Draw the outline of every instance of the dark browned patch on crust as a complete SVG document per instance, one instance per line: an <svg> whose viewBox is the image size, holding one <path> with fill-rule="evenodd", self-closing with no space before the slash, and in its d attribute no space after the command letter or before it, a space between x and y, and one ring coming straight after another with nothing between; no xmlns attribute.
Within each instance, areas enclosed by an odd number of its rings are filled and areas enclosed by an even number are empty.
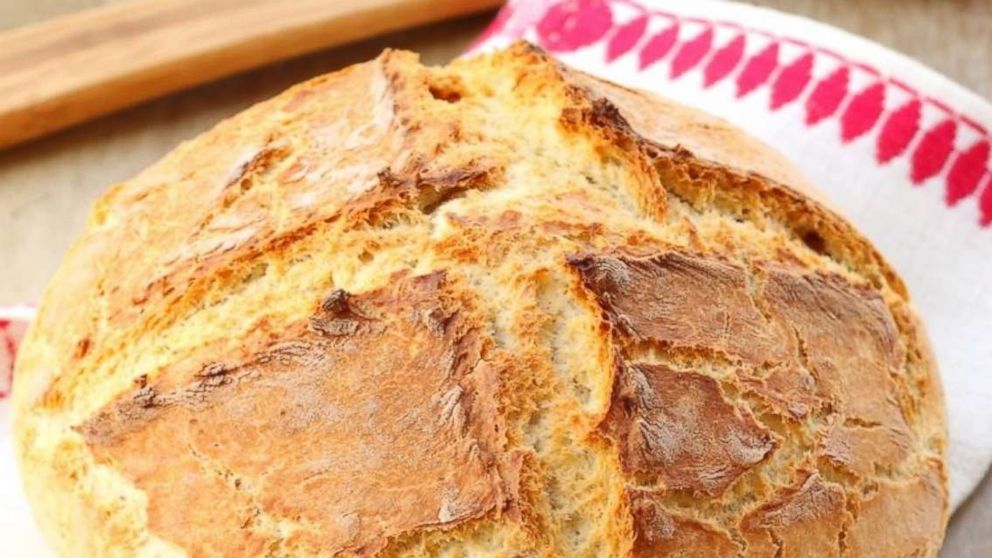
<svg viewBox="0 0 992 558"><path fill-rule="evenodd" d="M397 197L406 204L414 207L425 213L432 213L443 203L459 197L471 190L483 191L495 185L503 169L490 161L478 160L471 160L462 167L434 169L427 165L418 165L399 176L387 170L379 174L380 187L384 193Z"/></svg>
<svg viewBox="0 0 992 558"><path fill-rule="evenodd" d="M167 369L158 381L124 396L78 428L99 461L115 467L148 495L149 530L187 549L192 554L255 555L279 537L265 528L263 518L284 519L304 525L293 536L297 543L330 553L375 554L390 537L422 530L449 527L487 515L504 513L512 502L518 460L504 453L503 428L497 406L497 373L484 357L488 343L440 273L416 278L400 278L388 289L353 296L340 290L328 297L309 323L294 325L241 360L219 357L192 378L173 378Z"/></svg>
<svg viewBox="0 0 992 558"><path fill-rule="evenodd" d="M759 425L747 409L732 404L725 399L718 383L713 379L693 372L677 371L663 365L624 363L618 366L609 409L601 428L619 447L621 465L626 472L663 482L666 488L688 490L698 494L719 495L740 475L763 460L773 451L775 444L769 432Z"/></svg>
<svg viewBox="0 0 992 558"><path fill-rule="evenodd" d="M81 359L86 357L92 345L92 339L88 336L82 338L76 343L75 350L73 356L76 359Z"/></svg>
<svg viewBox="0 0 992 558"><path fill-rule="evenodd" d="M720 353L754 364L760 364L770 360L780 360L788 356L789 339L783 328L770 326L748 294L746 270L723 260L672 252L668 252L651 257L637 258L618 255L587 255L570 258L569 265L578 272L585 287L593 293L607 320L615 330L634 341L653 341L672 347Z"/></svg>
<svg viewBox="0 0 992 558"><path fill-rule="evenodd" d="M897 398L895 379L901 375L903 354L893 317L879 294L870 288L856 286L837 276L813 273L799 274L787 269L769 266L764 271L766 277L762 294L772 320L792 329L801 348L805 366L815 377L819 396L825 400L846 420L854 420L859 425L886 429L886 437L896 446L908 446L911 442L911 435ZM871 444L881 440L865 429L849 429L842 433L848 444L860 445L856 438L864 435L874 440ZM894 447L887 454L898 461L905 454Z"/></svg>
<svg viewBox="0 0 992 558"><path fill-rule="evenodd" d="M418 211L425 215L431 215L448 202L462 197L472 190L484 191L497 184L503 169L487 161L473 160L463 168L451 169L447 168L435 169L426 165L404 170L400 175L386 168L378 173L376 186L345 205L341 213L333 218L343 220L347 229L357 229L368 227L387 229L399 223L411 220L411 211Z"/></svg>
<svg viewBox="0 0 992 558"><path fill-rule="evenodd" d="M825 412L831 423L817 437L817 456L855 474L875 474L898 467L910 455L913 441L897 396L904 357L893 317L878 292L871 287L855 285L839 275L812 272L765 262L750 270L719 258L665 251L646 258L627 254L585 255L569 258L569 264L601 311L614 336L619 356L611 403L603 429L617 443L624 470L641 478L660 479L670 488L686 489L709 495L719 494L747 469L762 461L774 448L769 434L744 410L725 401L719 383L702 374L632 361L644 342L675 358L720 355L737 361L739 387L759 400L763 410L794 421Z"/></svg>
<svg viewBox="0 0 992 558"><path fill-rule="evenodd" d="M666 511L649 490L630 490L628 493L633 521L634 540L632 554L634 558L734 558L739 556L740 548L726 533L712 526L684 517Z"/></svg>
<svg viewBox="0 0 992 558"><path fill-rule="evenodd" d="M449 103L458 103L466 94L466 88L460 77L455 74L435 74L427 77L427 82L428 90L432 98L441 101Z"/></svg>
<svg viewBox="0 0 992 558"><path fill-rule="evenodd" d="M807 472L792 486L779 491L766 503L746 514L741 522L740 530L748 543L748 556L777 556L783 558L802 558L811 556L834 558L841 556L837 539L852 519L846 510L844 489L839 486L828 482L817 474Z"/></svg>
<svg viewBox="0 0 992 558"><path fill-rule="evenodd" d="M587 90L582 89L584 101L587 101L587 106L566 108L563 112L562 119L570 125L581 123L608 130L613 130L617 137L625 139L629 141L635 134L616 106L607 99L602 97L596 98Z"/></svg>

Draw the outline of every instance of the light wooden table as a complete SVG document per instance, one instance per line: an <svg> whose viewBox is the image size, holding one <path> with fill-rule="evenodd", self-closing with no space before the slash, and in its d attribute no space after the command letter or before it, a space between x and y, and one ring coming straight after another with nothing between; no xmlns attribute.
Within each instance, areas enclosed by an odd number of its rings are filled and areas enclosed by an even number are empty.
<svg viewBox="0 0 992 558"><path fill-rule="evenodd" d="M109 184L129 178L180 142L210 127L214 122L306 78L375 56L385 45L419 51L427 63L443 63L457 54L484 28L488 15L393 35L289 61L174 95L0 154L0 290L0 304L35 301L66 248L82 226L89 204ZM762 0L755 3L802 14L849 29L915 57L987 97L992 97L992 0ZM986 478L979 490L953 519L942 558L992 558L992 478ZM119 0L0 0L0 28L20 25L74 10Z"/></svg>

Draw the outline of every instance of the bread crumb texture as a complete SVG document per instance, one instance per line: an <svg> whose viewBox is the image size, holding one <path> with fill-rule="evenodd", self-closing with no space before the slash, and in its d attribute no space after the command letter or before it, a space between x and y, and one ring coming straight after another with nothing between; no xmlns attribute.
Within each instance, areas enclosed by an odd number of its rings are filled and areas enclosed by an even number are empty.
<svg viewBox="0 0 992 558"><path fill-rule="evenodd" d="M775 153L713 117L578 73L524 44L440 67L423 67L411 52L385 51L378 59L311 80L221 123L128 182L115 185L96 203L86 228L49 286L17 364L15 399L17 449L28 494L50 543L61 556L748 557L933 557L940 546L947 518L944 406L928 343L899 279L861 234L806 192L804 180Z"/></svg>

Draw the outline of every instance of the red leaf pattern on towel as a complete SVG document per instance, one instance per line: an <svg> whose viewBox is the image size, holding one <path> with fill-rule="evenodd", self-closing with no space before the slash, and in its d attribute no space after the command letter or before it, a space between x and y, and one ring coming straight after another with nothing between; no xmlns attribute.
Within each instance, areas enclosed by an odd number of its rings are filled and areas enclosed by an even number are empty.
<svg viewBox="0 0 992 558"><path fill-rule="evenodd" d="M946 191L946 203L950 206L954 206L961 200L971 195L977 190L980 180L986 172L990 151L990 143L986 140L981 140L959 155L953 164L947 176Z"/></svg>
<svg viewBox="0 0 992 558"><path fill-rule="evenodd" d="M740 34L718 50L713 56L704 69L704 87L710 87L729 75L737 66L743 57L746 43L745 35Z"/></svg>
<svg viewBox="0 0 992 558"><path fill-rule="evenodd" d="M13 372L13 367L17 351L17 345L14 338L9 331L10 322L7 320L0 320L0 350L6 353L7 366L0 370L0 399L7 397L11 391Z"/></svg>
<svg viewBox="0 0 992 558"><path fill-rule="evenodd" d="M675 56L672 62L671 73L671 78L677 78L697 65L711 49L713 37L713 31L711 27L708 27L692 39L684 43Z"/></svg>
<svg viewBox="0 0 992 558"><path fill-rule="evenodd" d="M877 145L876 158L879 163L885 163L903 153L918 132L921 114L921 104L919 100L914 98L892 113L884 124L878 138Z"/></svg>
<svg viewBox="0 0 992 558"><path fill-rule="evenodd" d="M776 110L798 98L809 82L811 78L814 59L812 53L808 52L784 68L772 84L771 109Z"/></svg>
<svg viewBox="0 0 992 558"><path fill-rule="evenodd" d="M777 66L778 60L779 47L778 43L773 42L756 55L749 59L741 73L737 79L737 97L743 97L764 83L765 83Z"/></svg>
<svg viewBox="0 0 992 558"><path fill-rule="evenodd" d="M640 51L639 60L639 66L642 70L647 68L665 56L671 49L674 45L678 37L679 27L676 23L654 35Z"/></svg>
<svg viewBox="0 0 992 558"><path fill-rule="evenodd" d="M842 141L850 142L871 129L882 114L885 96L885 85L881 82L877 82L860 92L853 98L841 117L841 125Z"/></svg>
<svg viewBox="0 0 992 558"><path fill-rule="evenodd" d="M607 61L612 61L631 50L642 37L647 28L649 17L642 15L619 27L607 45L606 57Z"/></svg>
<svg viewBox="0 0 992 558"><path fill-rule="evenodd" d="M912 156L912 164L911 179L915 184L919 184L928 179L938 174L945 164L953 149L953 144L957 129L956 123L952 120L945 120L925 133Z"/></svg>
<svg viewBox="0 0 992 558"><path fill-rule="evenodd" d="M979 200L980 218L980 226L987 227L992 224L992 176L986 181L984 189Z"/></svg>
<svg viewBox="0 0 992 558"><path fill-rule="evenodd" d="M821 120L834 114L847 94L850 72L848 66L841 66L817 84L806 101L806 117L805 121L807 125L813 125Z"/></svg>
<svg viewBox="0 0 992 558"><path fill-rule="evenodd" d="M547 11L537 25L537 33L542 46L552 52L568 52L591 44L602 38L612 28L612 14L608 5L602 0L569 0L569 1L555 4Z"/></svg>

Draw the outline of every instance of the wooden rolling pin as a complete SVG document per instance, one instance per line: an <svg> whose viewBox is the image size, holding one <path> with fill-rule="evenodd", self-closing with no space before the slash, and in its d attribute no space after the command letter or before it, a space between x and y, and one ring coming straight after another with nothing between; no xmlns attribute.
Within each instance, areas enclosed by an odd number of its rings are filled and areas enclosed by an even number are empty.
<svg viewBox="0 0 992 558"><path fill-rule="evenodd" d="M10 146L173 91L288 57L392 31L485 10L500 4L500 0L131 0L0 33L0 148Z"/></svg>

